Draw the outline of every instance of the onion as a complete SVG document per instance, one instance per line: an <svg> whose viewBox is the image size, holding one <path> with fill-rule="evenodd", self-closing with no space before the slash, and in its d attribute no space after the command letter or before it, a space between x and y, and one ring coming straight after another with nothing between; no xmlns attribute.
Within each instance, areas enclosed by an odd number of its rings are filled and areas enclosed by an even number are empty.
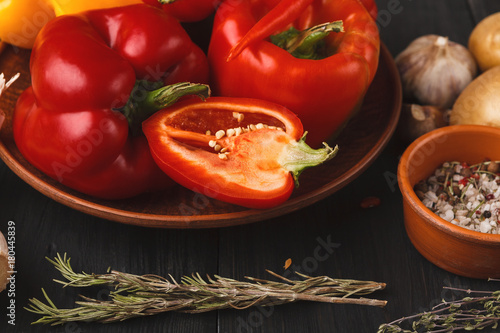
<svg viewBox="0 0 500 333"><path fill-rule="evenodd" d="M500 66L489 69L479 76L468 85L462 92L457 99L450 114L450 125L463 124L471 124L484 125L496 127L500 127Z"/></svg>
<svg viewBox="0 0 500 333"><path fill-rule="evenodd" d="M478 23L469 37L468 48L473 55L482 71L485 71L495 66L500 65L500 12L488 16Z"/></svg>

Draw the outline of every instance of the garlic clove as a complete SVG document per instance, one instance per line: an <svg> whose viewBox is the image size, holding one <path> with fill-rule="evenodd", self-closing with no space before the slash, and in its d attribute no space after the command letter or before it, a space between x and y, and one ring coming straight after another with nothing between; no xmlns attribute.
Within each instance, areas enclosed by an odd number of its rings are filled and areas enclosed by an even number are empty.
<svg viewBox="0 0 500 333"><path fill-rule="evenodd" d="M435 35L425 35L414 40L394 59L400 74L405 97L416 99L419 104L426 105L431 105L443 108L450 108L460 93L474 78L477 74L477 65L471 53L462 45L449 41L447 37Z"/></svg>
<svg viewBox="0 0 500 333"><path fill-rule="evenodd" d="M422 135L427 133L435 129L449 125L449 116L450 110L428 105L408 104L404 103L402 107L400 120L398 129L400 134L400 138L406 143L410 143Z"/></svg>
<svg viewBox="0 0 500 333"><path fill-rule="evenodd" d="M10 274L11 268L10 270L8 259L8 248L6 240L2 233L0 231L0 292L6 289L6 288Z"/></svg>

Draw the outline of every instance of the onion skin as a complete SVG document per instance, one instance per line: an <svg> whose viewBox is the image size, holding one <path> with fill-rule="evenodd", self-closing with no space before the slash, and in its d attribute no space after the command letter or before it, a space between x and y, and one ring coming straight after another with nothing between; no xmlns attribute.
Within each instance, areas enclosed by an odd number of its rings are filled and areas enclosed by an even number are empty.
<svg viewBox="0 0 500 333"><path fill-rule="evenodd" d="M7 243L2 233L0 231L0 292L4 290L5 290L6 287L8 282L8 278L10 277L10 273L8 273L10 270L8 260L8 250Z"/></svg>
<svg viewBox="0 0 500 333"><path fill-rule="evenodd" d="M468 48L476 60L481 71L485 71L493 67L500 65L500 12L488 16L478 23L469 37Z"/></svg>
<svg viewBox="0 0 500 333"><path fill-rule="evenodd" d="M450 114L450 125L467 124L473 124L500 127L500 66L489 69L479 76L468 85L459 96L456 101Z"/></svg>

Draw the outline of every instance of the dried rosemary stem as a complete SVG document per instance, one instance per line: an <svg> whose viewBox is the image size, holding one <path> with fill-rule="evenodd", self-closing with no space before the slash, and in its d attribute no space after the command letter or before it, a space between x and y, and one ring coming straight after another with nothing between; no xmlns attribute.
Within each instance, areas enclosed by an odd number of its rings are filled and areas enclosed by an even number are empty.
<svg viewBox="0 0 500 333"><path fill-rule="evenodd" d="M312 277L296 273L304 279L299 281L287 279L275 273L267 271L272 275L282 280L283 282L270 281L247 277L252 282L244 282L218 276L208 277L205 281L198 273L190 277L184 276L179 284L171 275L169 279L155 275L136 275L114 271L99 275L95 274L75 273L70 264L70 259L58 254L54 260L48 259L62 274L66 282L55 280L65 286L82 287L101 285L113 286L115 290L110 292L109 300L103 301L81 296L84 301L76 301L77 307L70 309L60 309L55 306L43 289L42 290L48 304L34 298L30 300L27 310L43 316L33 324L46 324L57 325L77 321L106 323L171 311L190 313L198 313L221 309L245 309L252 306L272 306L301 300L319 302L366 305L384 307L387 301L363 298L347 298L356 295L365 295L386 288L384 283L331 278L326 276Z"/></svg>
<svg viewBox="0 0 500 333"><path fill-rule="evenodd" d="M456 288L444 287L447 289L464 292L468 294L487 294L487 296L465 297L456 301L444 301L432 308L431 311L421 313L411 316L401 318L390 323L384 324L379 327L377 333L406 333L431 332L435 333L440 332L466 331L479 330L489 327L496 329L500 321L500 290L492 292L477 291L465 290ZM403 324L409 328L405 329Z"/></svg>

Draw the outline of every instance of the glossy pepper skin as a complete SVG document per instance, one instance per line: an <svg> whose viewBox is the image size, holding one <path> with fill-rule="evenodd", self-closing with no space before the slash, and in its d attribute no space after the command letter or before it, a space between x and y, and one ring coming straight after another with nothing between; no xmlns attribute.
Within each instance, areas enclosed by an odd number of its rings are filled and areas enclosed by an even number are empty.
<svg viewBox="0 0 500 333"><path fill-rule="evenodd" d="M54 17L66 14L72 14L87 10L108 8L141 3L141 0L60 0L0 0L0 15L1 19L0 32L0 40L22 48L31 48L40 29Z"/></svg>
<svg viewBox="0 0 500 333"><path fill-rule="evenodd" d="M224 1L219 7L215 17L208 55L212 73L211 78L211 86L215 95L258 98L271 101L283 105L298 115L309 134L307 141L312 147L317 146L339 131L361 104L364 96L377 71L380 45L378 29L373 18L359 0L255 0L253 1ZM328 56L315 60L297 58L287 51L271 43L268 36L288 29L292 25L300 31L320 24L342 19L344 32L333 32L324 39Z"/></svg>
<svg viewBox="0 0 500 333"><path fill-rule="evenodd" d="M178 19L182 22L196 22L205 19L213 13L220 2L220 0L142 0L146 3L156 6L161 7L164 11Z"/></svg>
<svg viewBox="0 0 500 333"><path fill-rule="evenodd" d="M375 0L360 0L363 4L374 20L378 19L377 18L378 12L378 8L376 3Z"/></svg>
<svg viewBox="0 0 500 333"><path fill-rule="evenodd" d="M109 199L127 198L148 191L168 186L172 181L154 164L144 135L131 135L127 118L119 111L136 92L132 93L137 80L161 81L165 84L187 81L204 82L208 81L208 64L204 53L190 39L176 19L149 5L141 4L62 16L54 19L41 30L33 48L30 65L32 86L22 93L15 108L13 123L14 138L18 148L25 158L38 169L67 186L92 196Z"/></svg>

